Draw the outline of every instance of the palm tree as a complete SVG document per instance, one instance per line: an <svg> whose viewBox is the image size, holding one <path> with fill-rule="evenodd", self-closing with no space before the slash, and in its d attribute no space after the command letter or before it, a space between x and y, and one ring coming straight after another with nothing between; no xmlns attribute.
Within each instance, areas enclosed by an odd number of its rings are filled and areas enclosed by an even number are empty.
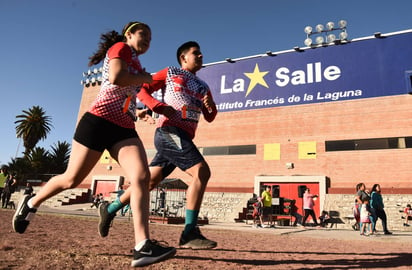
<svg viewBox="0 0 412 270"><path fill-rule="evenodd" d="M66 170L68 163L70 155L71 147L69 143L67 142L61 142L59 141L52 146L51 145L52 150L49 156L51 164L50 163L51 167L50 173L56 174L60 174L64 172Z"/></svg>
<svg viewBox="0 0 412 270"><path fill-rule="evenodd" d="M23 114L15 116L18 120L15 121L16 127L16 134L18 138L22 138L24 144L25 150L24 155L27 156L30 152L36 145L39 141L46 138L52 127L51 121L51 117L45 115L45 112L42 107L38 106L34 106L28 110L23 110Z"/></svg>

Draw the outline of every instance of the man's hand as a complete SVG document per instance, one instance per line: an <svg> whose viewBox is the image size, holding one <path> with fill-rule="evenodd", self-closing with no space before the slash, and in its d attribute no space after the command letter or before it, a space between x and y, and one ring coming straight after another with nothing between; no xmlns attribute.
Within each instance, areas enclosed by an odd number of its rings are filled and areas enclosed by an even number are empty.
<svg viewBox="0 0 412 270"><path fill-rule="evenodd" d="M209 95L205 95L203 98L203 102L204 106L208 109L209 112L212 112L212 108L216 105L215 104L211 96Z"/></svg>
<svg viewBox="0 0 412 270"><path fill-rule="evenodd" d="M150 124L154 124L155 122L155 120L148 114L147 113L148 109L147 108L145 109L138 109L136 112L138 119L148 122Z"/></svg>

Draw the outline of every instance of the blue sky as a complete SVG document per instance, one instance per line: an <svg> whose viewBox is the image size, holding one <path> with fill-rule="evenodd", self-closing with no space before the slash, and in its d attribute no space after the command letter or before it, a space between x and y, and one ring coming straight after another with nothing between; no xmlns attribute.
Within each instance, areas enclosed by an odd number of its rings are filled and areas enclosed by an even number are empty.
<svg viewBox="0 0 412 270"><path fill-rule="evenodd" d="M97 48L100 34L112 30L120 32L124 24L133 20L140 20L150 25L152 29L152 42L150 50L141 57L141 62L148 72L154 72L166 66L176 65L175 50L182 43L189 40L195 40L199 42L204 55L204 63L221 61L228 57L235 58L263 53L269 50L274 52L290 49L296 46L304 47L305 34L303 30L305 26L332 21L336 23L341 19L347 20L349 39L369 36L376 32L386 33L409 29L412 27L412 0L383 1L369 0L324 1L286 0L243 0L231 1L219 0L197 1L179 0L171 1L121 0L117 1L99 0L75 0L71 1L41 0L0 0L0 26L1 30L0 47L2 53L0 71L1 104L0 109L0 164L9 163L13 157L20 156L24 148L15 135L15 117L34 105L41 106L52 119L53 127L47 139L37 145L50 150L52 145L60 141L71 142L75 127L83 87L80 84L83 71L87 71L88 58Z"/></svg>

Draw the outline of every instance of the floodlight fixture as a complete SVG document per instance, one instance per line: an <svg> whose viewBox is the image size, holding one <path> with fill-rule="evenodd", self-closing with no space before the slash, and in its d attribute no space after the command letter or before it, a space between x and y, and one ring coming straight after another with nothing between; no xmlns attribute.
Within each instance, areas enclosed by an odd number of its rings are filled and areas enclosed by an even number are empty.
<svg viewBox="0 0 412 270"><path fill-rule="evenodd" d="M334 27L334 23L332 22L328 22L326 25L327 30L332 30Z"/></svg>
<svg viewBox="0 0 412 270"><path fill-rule="evenodd" d="M271 56L276 56L276 54L271 51L266 51L266 55Z"/></svg>
<svg viewBox="0 0 412 270"><path fill-rule="evenodd" d="M328 34L327 37L326 41L327 43L331 43L335 41L336 39L336 35L334 34Z"/></svg>
<svg viewBox="0 0 412 270"><path fill-rule="evenodd" d="M313 41L312 40L311 38L306 38L304 42L305 45L309 47L310 46L311 46Z"/></svg>
<svg viewBox="0 0 412 270"><path fill-rule="evenodd" d="M322 32L324 30L324 26L322 24L318 24L317 26L316 24L316 31L318 32Z"/></svg>
<svg viewBox="0 0 412 270"><path fill-rule="evenodd" d="M347 21L345 20L340 20L339 23L340 28L346 28L347 26Z"/></svg>
<svg viewBox="0 0 412 270"><path fill-rule="evenodd" d="M311 26L306 26L304 30L305 33L307 34L311 34L313 29L312 28Z"/></svg>
<svg viewBox="0 0 412 270"><path fill-rule="evenodd" d="M304 31L307 35L303 43L307 46L314 47L321 45L324 46L330 44L341 44L342 42L347 40L348 36L346 29L347 23L345 20L340 20L337 27L334 22L330 21L325 24L326 25L321 24L317 24L314 32L312 26L305 26ZM338 35L338 30L340 32Z"/></svg>
<svg viewBox="0 0 412 270"><path fill-rule="evenodd" d="M315 40L317 44L323 44L324 42L324 38L321 34L320 36L317 36Z"/></svg>
<svg viewBox="0 0 412 270"><path fill-rule="evenodd" d="M235 61L234 60L230 58L226 58L225 60L230 63L235 63Z"/></svg>
<svg viewBox="0 0 412 270"><path fill-rule="evenodd" d="M339 35L340 39L342 40L346 40L348 36L347 32L345 31L346 32L341 32Z"/></svg>

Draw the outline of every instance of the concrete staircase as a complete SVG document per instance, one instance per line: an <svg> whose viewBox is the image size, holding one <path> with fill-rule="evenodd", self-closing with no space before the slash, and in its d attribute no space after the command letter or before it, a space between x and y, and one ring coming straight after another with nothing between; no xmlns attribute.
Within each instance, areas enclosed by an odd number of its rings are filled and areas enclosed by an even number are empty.
<svg viewBox="0 0 412 270"><path fill-rule="evenodd" d="M50 207L56 207L66 205L90 202L90 190L86 188L75 188L73 189L69 189L62 192L45 201L42 205ZM24 188L12 194L11 199L15 204L16 206L22 196L24 192ZM41 187L33 187L35 194L39 191Z"/></svg>

